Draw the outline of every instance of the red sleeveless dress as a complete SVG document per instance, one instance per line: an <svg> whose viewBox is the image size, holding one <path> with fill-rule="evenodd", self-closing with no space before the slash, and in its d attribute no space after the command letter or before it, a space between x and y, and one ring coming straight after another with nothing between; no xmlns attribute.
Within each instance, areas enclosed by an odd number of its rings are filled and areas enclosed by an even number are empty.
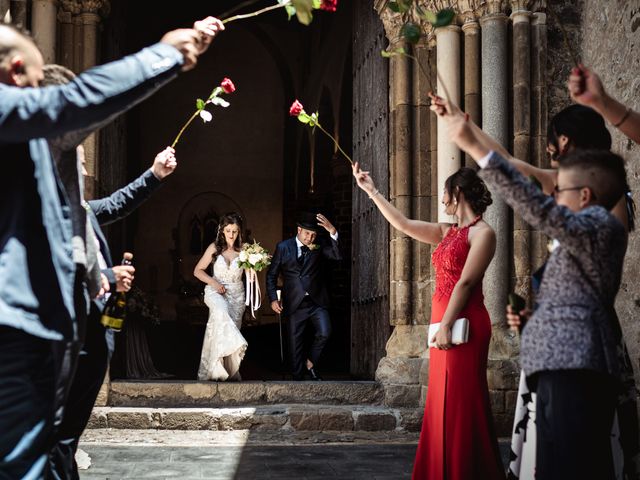
<svg viewBox="0 0 640 480"><path fill-rule="evenodd" d="M475 288L466 305L457 318L469 318L469 342L446 350L430 348L429 381L423 423L414 465L413 480L492 480L505 479L505 471L500 458L490 405L487 378L487 361L491 330L490 318L483 302L481 281ZM432 303L431 323L441 322L454 287L459 280L469 252L468 233L470 227L479 221L480 217L464 228L451 227L431 257L436 273L436 288Z"/></svg>

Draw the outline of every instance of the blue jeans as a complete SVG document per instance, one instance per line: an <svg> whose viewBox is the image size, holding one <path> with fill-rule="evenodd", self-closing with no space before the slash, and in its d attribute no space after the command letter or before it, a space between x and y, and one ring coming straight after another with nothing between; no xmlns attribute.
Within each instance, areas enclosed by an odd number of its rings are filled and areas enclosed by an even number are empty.
<svg viewBox="0 0 640 480"><path fill-rule="evenodd" d="M47 460L52 443L55 406L56 364L54 357L53 342L30 335L20 330L8 327L0 327L0 479L37 479L44 478L48 469Z"/></svg>

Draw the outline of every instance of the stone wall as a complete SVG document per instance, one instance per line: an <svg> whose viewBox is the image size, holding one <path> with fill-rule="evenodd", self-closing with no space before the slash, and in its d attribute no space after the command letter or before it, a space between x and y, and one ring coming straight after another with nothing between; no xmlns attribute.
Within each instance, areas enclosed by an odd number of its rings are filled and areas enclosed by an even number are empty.
<svg viewBox="0 0 640 480"><path fill-rule="evenodd" d="M640 111L640 79L638 75L640 68L640 3L636 1L612 0L605 2L593 0L585 0L582 15L583 32L582 47L584 63L589 66L600 75L606 88L612 96L635 109ZM617 299L616 308L623 327L625 337L634 365L636 376L636 382L640 381L640 325L638 321L640 310L640 288L638 281L640 274L640 236L636 230L630 237L621 289ZM640 189L640 147L627 139L614 128L609 126L613 139L613 150L624 156L627 162L627 171L631 189L635 194L637 203Z"/></svg>

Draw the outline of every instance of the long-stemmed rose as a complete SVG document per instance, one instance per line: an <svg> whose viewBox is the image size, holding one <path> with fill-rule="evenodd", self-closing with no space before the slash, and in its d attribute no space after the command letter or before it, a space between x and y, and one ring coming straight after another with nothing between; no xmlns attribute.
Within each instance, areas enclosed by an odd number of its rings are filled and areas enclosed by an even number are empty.
<svg viewBox="0 0 640 480"><path fill-rule="evenodd" d="M454 10L450 8L446 8L441 10L436 13L426 10L413 0L397 0L395 1L387 1L386 6L394 12L403 15L403 18L408 18L401 28L400 35L404 40L413 45L417 44L425 34L420 23L412 20L416 17L429 23L434 28L438 28L446 26L452 23L456 15ZM429 85L429 90L434 90L432 89L429 75L417 57L408 53L403 47L392 50L384 50L381 52L382 56L387 58L399 55L404 56L411 59L417 63ZM452 101L445 83L442 79L437 69L436 73L444 92L444 96L448 101Z"/></svg>
<svg viewBox="0 0 640 480"><path fill-rule="evenodd" d="M223 20L224 24L239 20L254 17L273 10L284 8L290 20L294 15L303 25L309 25L313 18L313 10L323 10L332 12L336 11L338 0L277 0L277 4L263 8L257 11L245 14L238 14Z"/></svg>
<svg viewBox="0 0 640 480"><path fill-rule="evenodd" d="M296 117L300 122L308 125L313 128L317 127L327 136L332 140L335 146L346 159L353 165L353 162L351 158L340 146L337 140L328 132L323 128L319 122L319 117L318 112L313 113L310 115L306 113L302 104L296 99L291 106L289 112L291 116Z"/></svg>
<svg viewBox="0 0 640 480"><path fill-rule="evenodd" d="M235 92L235 86L229 78L224 78L219 86L215 87L206 101L199 98L196 101L196 110L182 127L172 143L171 147L175 147L180 139L182 135L192 122L198 116L206 123L212 121L212 114L205 108L210 104L225 108L231 105L227 101L220 97L219 95L223 93L229 94Z"/></svg>

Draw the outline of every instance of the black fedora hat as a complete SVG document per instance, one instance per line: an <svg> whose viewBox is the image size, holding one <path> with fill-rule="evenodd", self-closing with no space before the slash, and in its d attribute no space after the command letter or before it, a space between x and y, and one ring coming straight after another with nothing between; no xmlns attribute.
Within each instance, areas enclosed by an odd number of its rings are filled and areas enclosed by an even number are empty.
<svg viewBox="0 0 640 480"><path fill-rule="evenodd" d="M303 212L298 216L297 225L298 227L318 233L319 227L317 219L315 214L308 212Z"/></svg>

